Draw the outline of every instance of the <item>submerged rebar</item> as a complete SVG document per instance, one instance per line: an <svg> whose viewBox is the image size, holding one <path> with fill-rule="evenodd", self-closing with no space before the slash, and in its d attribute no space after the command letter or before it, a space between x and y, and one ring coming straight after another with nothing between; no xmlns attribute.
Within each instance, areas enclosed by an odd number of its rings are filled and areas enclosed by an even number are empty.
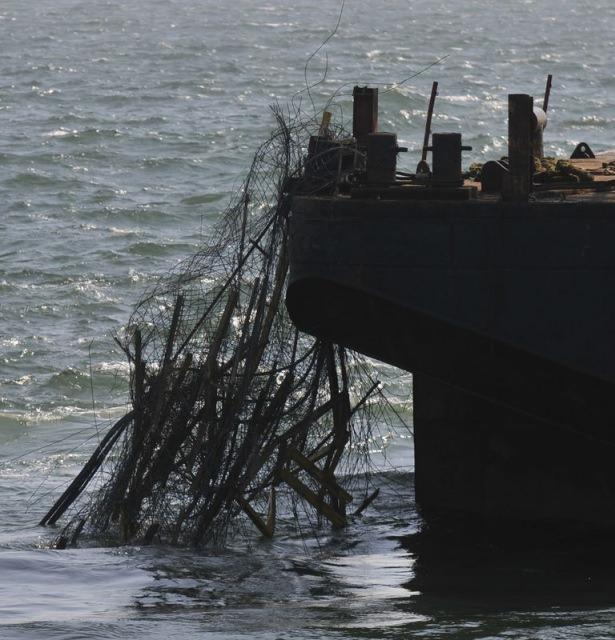
<svg viewBox="0 0 615 640"><path fill-rule="evenodd" d="M283 300L288 272L288 214L293 191L307 188L302 182L304 155L311 130L319 125L274 108L277 126L270 139L258 149L244 184L218 226L216 240L191 257L140 301L120 342L130 362L132 410L110 429L82 471L43 519L41 524L53 524L71 509L71 518L60 538L60 546L75 542L83 531L122 542L162 540L169 543L198 545L222 540L238 513L245 513L264 535L274 534L276 485L283 483L337 527L345 525L345 506L352 498L334 477L349 442L365 439L372 423L369 418L372 405L364 401L378 390L358 356L332 344L299 333L288 318ZM252 506L268 502L266 518ZM99 481L92 492L84 491L95 478ZM312 176L309 189L321 189Z"/></svg>

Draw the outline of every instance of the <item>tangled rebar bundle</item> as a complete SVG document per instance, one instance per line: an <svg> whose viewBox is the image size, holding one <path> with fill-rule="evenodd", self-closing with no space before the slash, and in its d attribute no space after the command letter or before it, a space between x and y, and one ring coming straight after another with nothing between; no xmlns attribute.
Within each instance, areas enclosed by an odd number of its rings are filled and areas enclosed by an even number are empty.
<svg viewBox="0 0 615 640"><path fill-rule="evenodd" d="M348 480L352 467L366 462L359 455L347 455L349 442L365 442L379 406L367 400L380 389L360 357L338 346L300 333L290 322L283 302L288 272L288 215L293 192L322 189L324 180L305 182L305 152L315 123L275 107L276 127L270 139L257 150L244 184L222 218L213 241L181 265L142 299L119 341L131 364L131 410L110 428L83 469L42 520L42 524L54 524L68 511L69 520L57 542L59 547L75 543L83 532L122 542L163 542L198 545L222 541L239 515L247 516L264 535L274 535L277 485L284 484L285 494L308 503L338 528L345 523L346 504L353 498L334 476L337 469Z"/></svg>

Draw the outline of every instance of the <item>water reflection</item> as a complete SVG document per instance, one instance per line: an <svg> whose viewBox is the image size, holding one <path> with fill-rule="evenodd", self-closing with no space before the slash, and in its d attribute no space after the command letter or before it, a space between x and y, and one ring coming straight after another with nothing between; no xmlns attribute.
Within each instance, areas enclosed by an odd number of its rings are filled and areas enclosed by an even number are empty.
<svg viewBox="0 0 615 640"><path fill-rule="evenodd" d="M595 538L566 541L553 539L547 534L539 534L531 541L524 537L489 543L476 537L459 536L455 539L426 532L404 539L403 545L415 560L413 577L405 586L420 593L416 606L431 608L435 600L470 603L474 606L501 611L558 607L576 607L609 606L615 602L615 553L609 540Z"/></svg>
<svg viewBox="0 0 615 640"><path fill-rule="evenodd" d="M143 618L160 615L184 618L187 611L198 612L200 628L216 633L243 634L249 638L267 631L279 637L403 638L412 636L497 637L505 631L508 637L582 637L611 627L615 614L609 608L615 600L615 554L605 546L555 544L554 538L535 538L533 544L510 537L505 544L489 544L475 535L462 538L458 535L434 535L424 527L413 501L413 477L408 474L382 478L382 498L343 532L321 532L320 537L301 537L288 529L272 541L255 541L247 548L199 556L187 551L150 550L154 582L135 599L135 608Z"/></svg>
<svg viewBox="0 0 615 640"><path fill-rule="evenodd" d="M559 546L546 539L532 548L511 544L499 548L476 537L436 536L426 530L414 504L412 474L381 474L375 479L381 489L379 499L343 531L295 529L290 519L283 521L274 540L263 540L248 530L226 549L196 551L157 546L113 549L83 548L64 551L28 549L0 554L0 563L7 578L0 609L0 625L9 625L13 635L2 633L3 638L57 637L102 638L183 638L187 637L304 639L319 638L392 638L422 637L489 638L553 638L608 637L615 621L613 554L593 545Z"/></svg>

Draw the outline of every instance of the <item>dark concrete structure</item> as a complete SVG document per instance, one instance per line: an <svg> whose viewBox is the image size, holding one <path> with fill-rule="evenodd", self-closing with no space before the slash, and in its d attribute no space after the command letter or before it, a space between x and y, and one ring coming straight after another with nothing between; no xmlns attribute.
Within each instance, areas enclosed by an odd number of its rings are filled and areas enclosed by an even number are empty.
<svg viewBox="0 0 615 640"><path fill-rule="evenodd" d="M376 197L294 197L291 220L291 276L286 302L292 319L302 330L327 338L414 373L416 499L426 517L466 513L483 526L497 526L498 521L554 525L572 533L615 528L615 270L615 199L608 193L569 190L529 202L505 202L497 195L462 201L399 196L399 190Z"/></svg>

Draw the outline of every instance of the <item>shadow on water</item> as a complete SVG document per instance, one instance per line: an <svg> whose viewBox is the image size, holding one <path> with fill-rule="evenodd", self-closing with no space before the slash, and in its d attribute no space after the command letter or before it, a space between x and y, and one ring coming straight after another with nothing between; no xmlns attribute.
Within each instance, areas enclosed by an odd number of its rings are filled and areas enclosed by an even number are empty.
<svg viewBox="0 0 615 640"><path fill-rule="evenodd" d="M564 540L561 535L517 530L488 542L476 532L461 534L459 529L429 530L419 516L413 500L413 477L405 474L402 495L383 485L383 499L364 517L352 520L345 531L324 533L318 539L283 533L274 541L261 541L240 552L228 550L218 556L175 551L170 559L153 550L154 583L137 598L134 605L144 618L172 612L197 612L204 629L251 634L266 629L283 637L292 630L296 637L319 637L368 638L439 637L441 633L457 638L488 638L505 632L513 637L549 637L555 630L573 628L575 633L587 634L590 626L601 632L612 624L612 604L615 600L615 551L609 549L609 539ZM556 637L571 638L566 630Z"/></svg>
<svg viewBox="0 0 615 640"><path fill-rule="evenodd" d="M399 541L413 559L413 577L404 586L418 595L412 601L413 612L432 611L436 608L462 606L487 613L492 612L535 611L561 608L570 609L605 608L615 604L615 549L609 536L605 534L567 536L559 529L538 530L532 527L509 529L505 531L491 532L487 538L483 532L468 526L446 527L440 523L441 528L423 526L422 530Z"/></svg>

